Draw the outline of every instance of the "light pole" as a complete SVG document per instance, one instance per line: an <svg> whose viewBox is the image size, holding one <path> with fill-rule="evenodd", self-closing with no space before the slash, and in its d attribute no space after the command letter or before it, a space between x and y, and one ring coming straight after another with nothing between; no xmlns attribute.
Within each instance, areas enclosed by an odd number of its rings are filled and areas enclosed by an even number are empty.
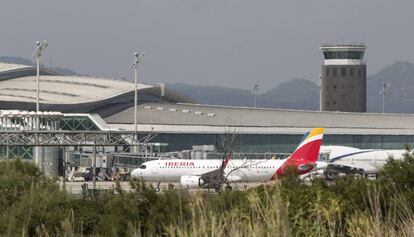
<svg viewBox="0 0 414 237"><path fill-rule="evenodd" d="M256 109L257 105L257 100L259 89L259 88L258 84L255 84L253 88L254 102L254 106Z"/></svg>
<svg viewBox="0 0 414 237"><path fill-rule="evenodd" d="M319 83L316 83L316 85L319 91L319 110L322 111L322 75L319 75Z"/></svg>
<svg viewBox="0 0 414 237"><path fill-rule="evenodd" d="M386 92L391 85L388 81L384 81L383 83L382 81L382 88L380 92L381 95L382 93L382 113L385 113L385 96Z"/></svg>
<svg viewBox="0 0 414 237"><path fill-rule="evenodd" d="M134 107L134 131L137 136L138 129L137 128L137 108L138 98L137 93L138 87L137 82L138 84L138 64L143 61L144 52L135 52L134 55L134 64L133 62L132 67L134 70L134 74L135 78L134 82L135 86L135 90Z"/></svg>
<svg viewBox="0 0 414 237"><path fill-rule="evenodd" d="M37 114L36 121L36 130L40 130L40 126L39 115L38 113L40 109L39 101L40 81L40 58L42 54L45 50L49 44L45 41L36 41L36 49L32 55L35 59L36 57L37 71L37 87L36 106L36 110ZM39 155L39 151L40 147L35 147L36 153L35 151L37 164L39 165L41 170L44 171L44 163L42 158L42 162L40 162Z"/></svg>
<svg viewBox="0 0 414 237"><path fill-rule="evenodd" d="M33 57L36 58L37 70L37 87L36 106L36 110L38 113L40 109L39 106L39 99L40 81L40 58L42 54L45 50L47 48L48 44L46 41L37 41L36 44L36 49L33 54Z"/></svg>

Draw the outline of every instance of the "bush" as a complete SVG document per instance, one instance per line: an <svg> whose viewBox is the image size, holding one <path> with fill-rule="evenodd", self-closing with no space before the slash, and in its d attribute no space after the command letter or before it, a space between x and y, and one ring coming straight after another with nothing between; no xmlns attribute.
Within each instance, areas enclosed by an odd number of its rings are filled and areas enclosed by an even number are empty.
<svg viewBox="0 0 414 237"><path fill-rule="evenodd" d="M200 191L168 190L157 194L153 187L139 181L131 181L132 192L123 192L117 184L118 195L105 195L95 199L85 199L71 196L59 189L54 180L46 179L32 164L19 161L10 161L0 162L1 205L0 214L0 235L11 236L198 236L381 236L412 236L414 232L412 227L414 223L412 191L414 186L410 177L414 167L414 160L410 154L402 161L390 160L378 181L369 181L359 177L343 177L330 184L318 179L310 183L302 183L295 174L288 174L279 181L244 191L223 192L219 194Z"/></svg>

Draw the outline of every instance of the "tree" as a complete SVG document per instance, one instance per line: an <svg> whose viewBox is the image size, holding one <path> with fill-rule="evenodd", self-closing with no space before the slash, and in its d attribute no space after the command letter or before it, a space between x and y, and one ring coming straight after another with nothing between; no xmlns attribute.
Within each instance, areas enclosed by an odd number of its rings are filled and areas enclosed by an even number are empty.
<svg viewBox="0 0 414 237"><path fill-rule="evenodd" d="M394 183L404 189L411 190L414 188L414 155L410 146L406 145L407 152L404 154L402 159L398 160L391 157L384 166L380 174L383 178Z"/></svg>

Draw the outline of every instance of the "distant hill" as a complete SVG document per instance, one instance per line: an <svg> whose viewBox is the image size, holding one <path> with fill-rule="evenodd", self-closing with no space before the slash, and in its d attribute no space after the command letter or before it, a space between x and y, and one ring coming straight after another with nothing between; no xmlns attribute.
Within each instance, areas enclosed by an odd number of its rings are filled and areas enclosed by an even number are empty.
<svg viewBox="0 0 414 237"><path fill-rule="evenodd" d="M0 62L16 64L32 66L35 66L35 63L34 63L28 59L19 57L5 56L0 56Z"/></svg>
<svg viewBox="0 0 414 237"><path fill-rule="evenodd" d="M388 81L391 85L389 89L387 90L386 95L385 111L395 113L414 113L414 65L408 62L398 61L382 69L377 73L368 77L367 82L367 101L368 99L367 108L369 112L382 112L382 96L379 92L382 90L382 81Z"/></svg>
<svg viewBox="0 0 414 237"><path fill-rule="evenodd" d="M30 60L25 58L9 56L0 56L0 62L10 63L15 64L26 65L31 66L35 66L36 64ZM51 70L62 75L79 75L79 74L72 70L58 67L54 67L52 68L48 68Z"/></svg>
<svg viewBox="0 0 414 237"><path fill-rule="evenodd" d="M262 107L292 109L315 110L319 110L319 90L317 86L314 82L304 79L293 79L286 82L282 82L273 89L264 93L265 94L260 95L258 104Z"/></svg>
<svg viewBox="0 0 414 237"><path fill-rule="evenodd" d="M398 61L386 67L385 67L375 74L368 76L367 81L367 108L368 112L382 112L382 96L380 92L383 81L388 81L391 85L386 95L386 104L385 108L386 112L397 113L414 113L414 65L408 62ZM293 109L315 110L319 110L319 91L314 82L304 79L295 79L281 83L274 88L259 95L258 100L258 107ZM251 91L235 89L218 86L200 86L181 84L170 84L170 88L195 99L199 102L205 104L245 106L253 106L253 97Z"/></svg>
<svg viewBox="0 0 414 237"><path fill-rule="evenodd" d="M390 65L385 67L375 74L368 76L367 81L367 108L368 112L382 112L382 96L380 93L383 80L392 83L386 95L386 112L397 113L414 113L414 64L402 61L398 61ZM260 88L262 92L257 99L257 106L260 107L289 109L319 110L319 90L314 82L304 79L294 79L278 84L272 89L264 91L264 89ZM167 85L168 88L174 90L192 98L200 103L204 104L253 107L254 103L254 99L252 91L218 86L202 86L177 83ZM31 60L17 57L4 56L0 58L0 62L19 64L32 66L36 65ZM50 69L63 75L80 75L69 69L56 67Z"/></svg>
<svg viewBox="0 0 414 237"><path fill-rule="evenodd" d="M257 99L257 106L260 107L277 108L314 110L319 108L319 92L317 86L311 81L304 79L294 79L290 81L281 83L271 90L259 95ZM236 89L218 86L200 86L177 83L168 85L167 86L171 89L186 95L203 104L223 105L236 106L246 106L250 107L254 105L254 97L252 91L246 90Z"/></svg>
<svg viewBox="0 0 414 237"><path fill-rule="evenodd" d="M250 91L219 86L202 86L177 83L167 85L168 88L190 97L194 99L198 102L204 104L222 105L237 106L253 106L253 96Z"/></svg>

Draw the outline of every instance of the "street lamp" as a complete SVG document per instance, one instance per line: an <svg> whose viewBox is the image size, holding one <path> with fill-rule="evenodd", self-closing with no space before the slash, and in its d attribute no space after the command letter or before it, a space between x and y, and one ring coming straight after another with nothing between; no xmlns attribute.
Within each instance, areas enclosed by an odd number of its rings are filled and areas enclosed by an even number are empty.
<svg viewBox="0 0 414 237"><path fill-rule="evenodd" d="M36 107L36 111L39 112L39 97L40 77L40 69L39 71L40 63L40 58L42 54L45 50L47 48L48 44L46 41L37 41L36 43L37 47L32 56L35 58L36 58L37 68L37 88Z"/></svg>
<svg viewBox="0 0 414 237"><path fill-rule="evenodd" d="M134 68L135 80L135 89L134 108L134 131L137 136L137 105L138 101L137 92L138 88L137 84L138 78L138 64L141 63L145 54L144 52L135 52L134 55L134 61L132 65L133 70Z"/></svg>

